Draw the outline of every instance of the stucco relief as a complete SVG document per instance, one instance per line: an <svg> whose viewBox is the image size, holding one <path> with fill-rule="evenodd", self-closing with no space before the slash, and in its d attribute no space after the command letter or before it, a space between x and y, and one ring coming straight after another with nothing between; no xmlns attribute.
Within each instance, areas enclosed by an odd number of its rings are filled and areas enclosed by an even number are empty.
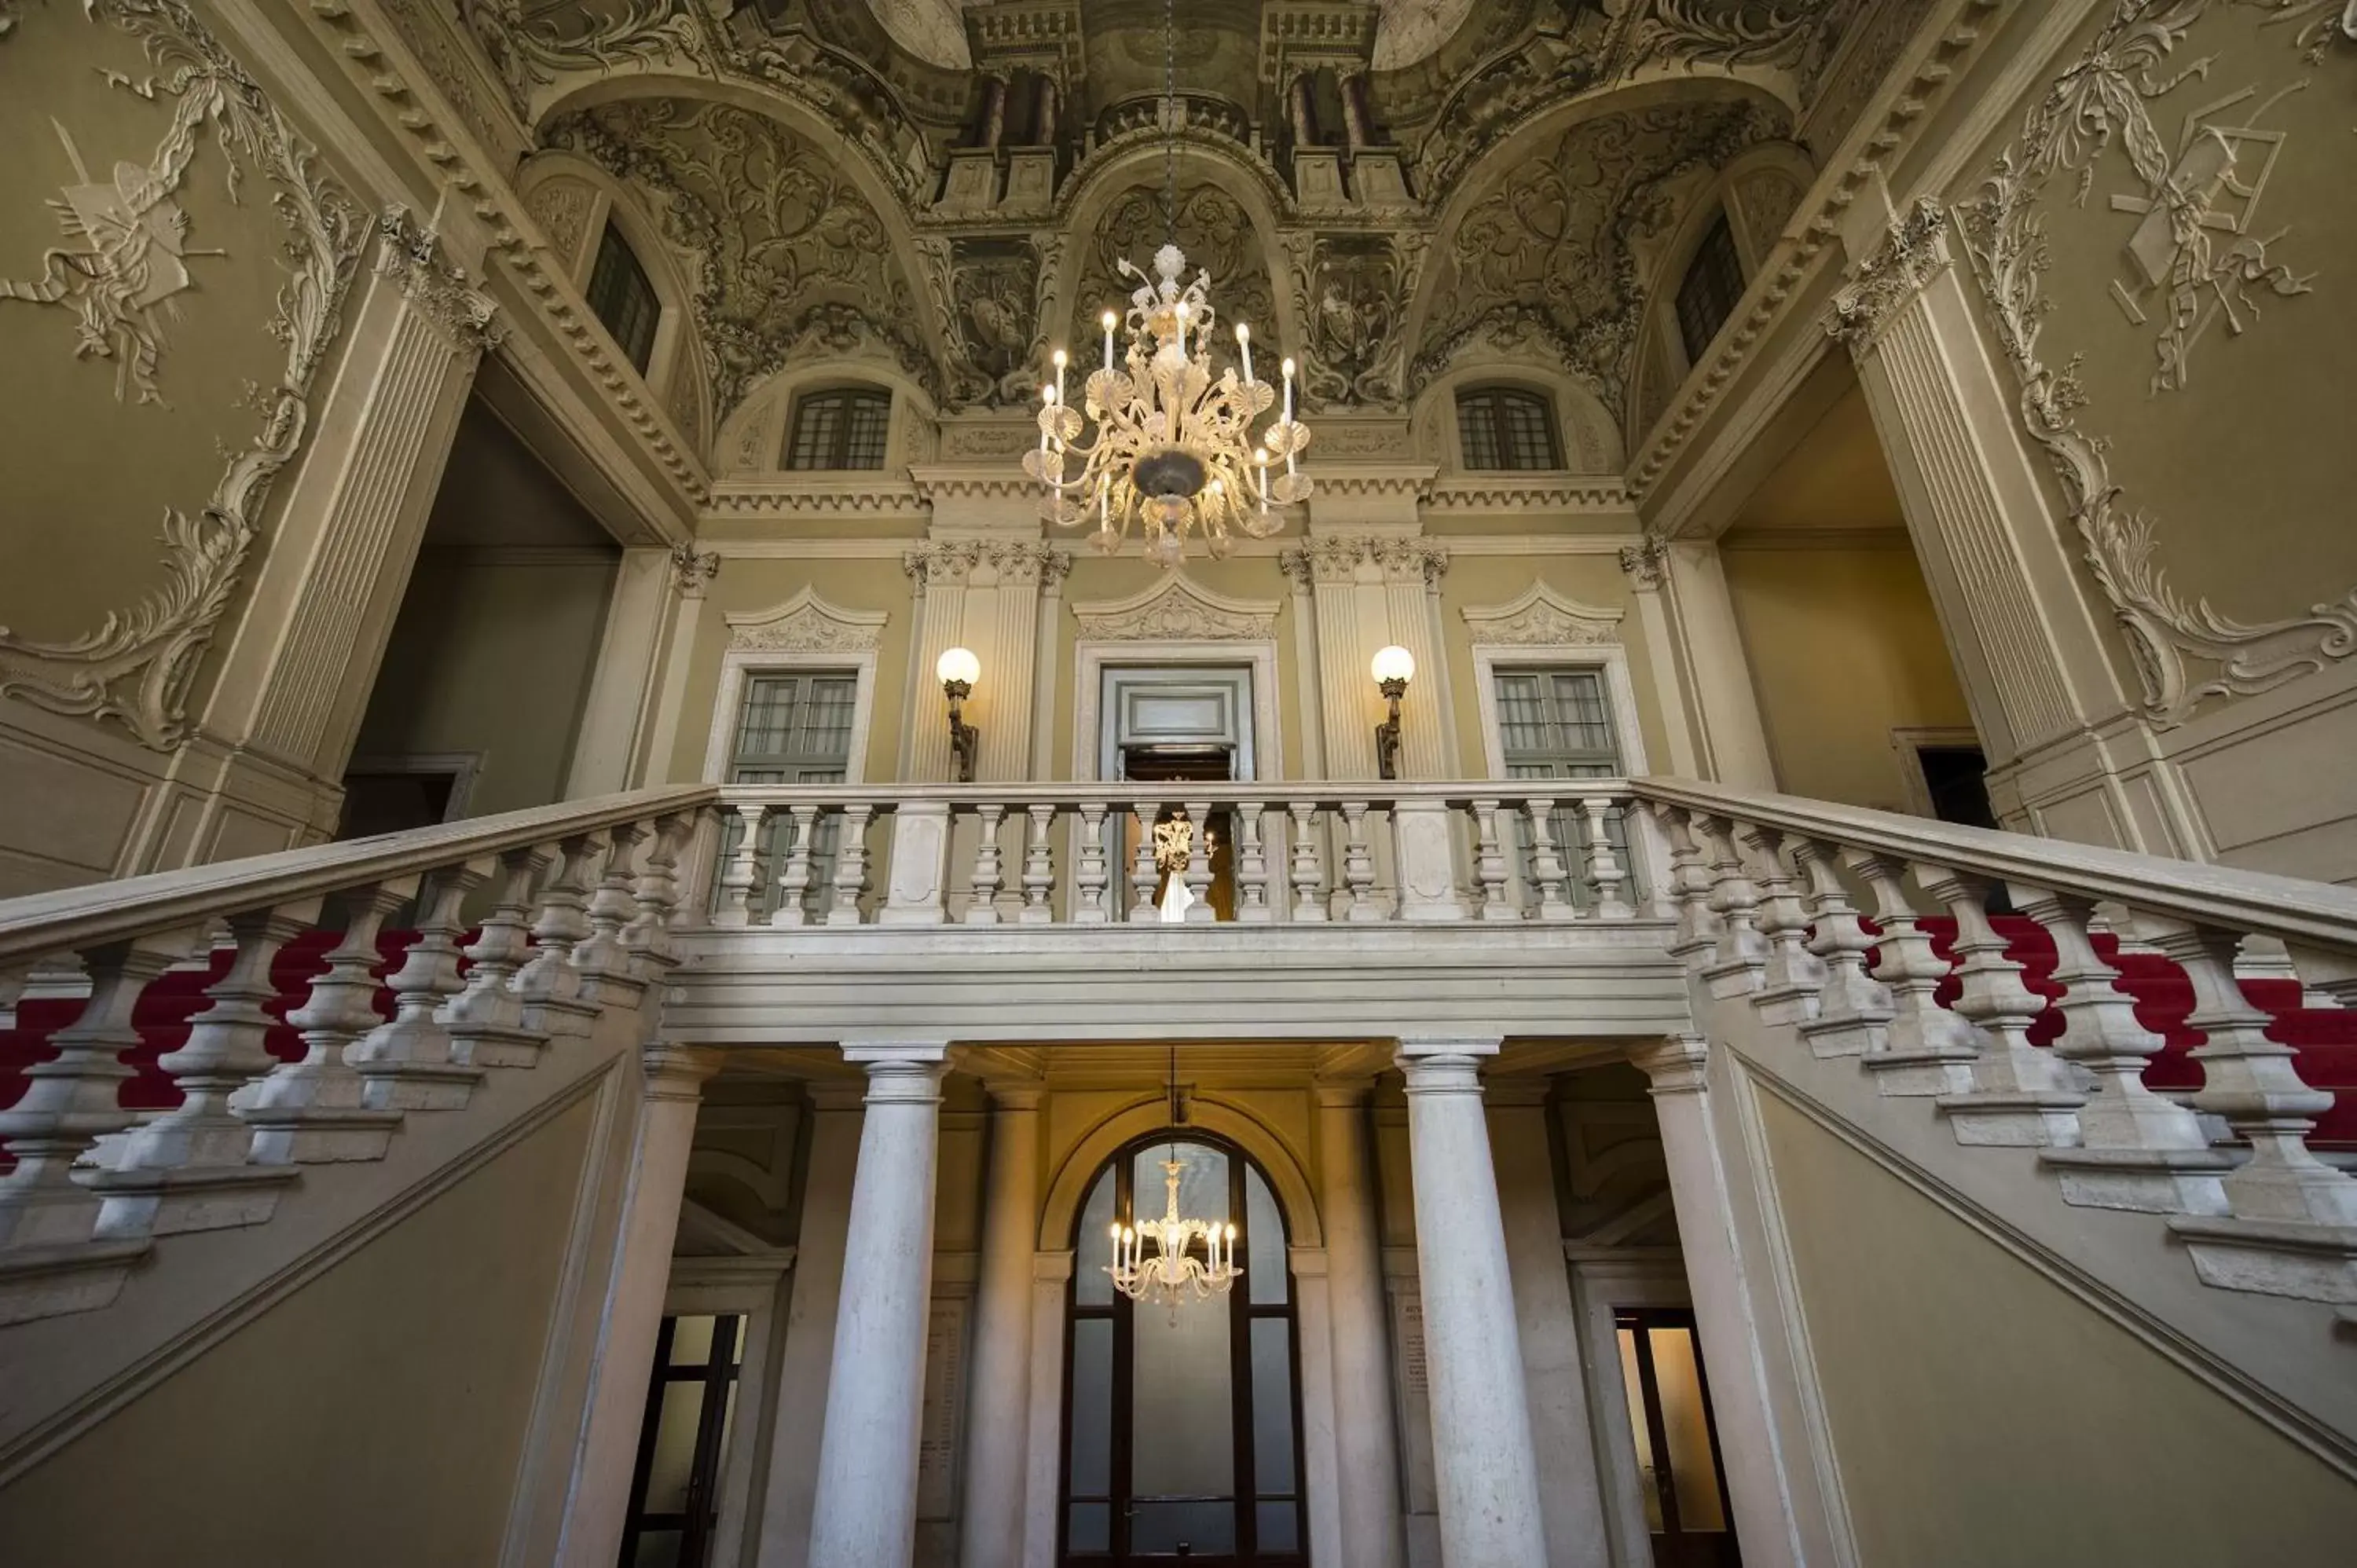
<svg viewBox="0 0 2357 1568"><path fill-rule="evenodd" d="M730 650L795 652L855 653L875 650L888 618L888 612L849 610L833 605L807 587L784 604L760 611L727 615Z"/></svg>
<svg viewBox="0 0 2357 1568"><path fill-rule="evenodd" d="M1278 326L1270 262L1253 220L1237 199L1217 185L1197 184L1178 190L1176 218L1178 242L1187 254L1189 273L1207 269L1214 281L1218 334L1225 339L1238 321L1249 323L1261 342L1275 339ZM1137 285L1121 278L1114 263L1121 259L1141 266L1166 240L1162 191L1142 187L1123 193L1107 209L1093 237L1082 242L1071 300L1073 323L1067 343L1082 362L1089 362L1088 348L1102 341L1101 315L1107 308L1121 309Z"/></svg>
<svg viewBox="0 0 2357 1568"><path fill-rule="evenodd" d="M1173 641L1269 640L1275 638L1279 602L1234 600L1214 593L1176 570L1144 592L1121 600L1076 603L1071 607L1078 623L1080 639L1086 641Z"/></svg>
<svg viewBox="0 0 2357 1568"><path fill-rule="evenodd" d="M95 327L110 356L128 356L131 385L147 390L156 361L139 335L148 311L185 285L187 248L158 247L159 232L180 238L167 203L183 185L203 144L217 148L230 197L239 199L243 178L256 172L267 182L287 240L276 263L286 274L265 328L285 349L278 385L252 391L261 429L235 453L207 502L194 515L170 507L161 519L163 583L83 635L61 640L33 639L0 627L0 691L58 712L123 723L142 744L163 751L181 742L188 687L234 591L260 525L260 511L272 481L300 447L308 425L310 381L340 326L339 310L369 232L365 214L319 167L317 152L181 0L91 0L81 13L94 25L112 25L137 41L155 74L136 80L109 71L113 86L169 108L169 124L151 161L127 182L119 169L110 195L91 195L76 218L99 229L79 261L68 257L64 271L82 282L85 332Z"/></svg>
<svg viewBox="0 0 2357 1568"><path fill-rule="evenodd" d="M549 178L533 188L526 201L527 209L540 225L566 268L578 265L590 216L595 207L597 191L584 180L559 178Z"/></svg>
<svg viewBox="0 0 2357 1568"><path fill-rule="evenodd" d="M870 6L893 41L926 63L947 70L969 70L973 63L959 5L953 0L869 0Z"/></svg>
<svg viewBox="0 0 2357 1568"><path fill-rule="evenodd" d="M1619 628L1624 611L1591 606L1558 594L1544 583L1534 583L1525 592L1505 604L1490 607L1466 607L1461 612L1476 645L1575 647L1613 644L1621 640Z"/></svg>
<svg viewBox="0 0 2357 1568"><path fill-rule="evenodd" d="M2059 227L2069 223L2073 248L2086 239L2080 227L2100 221L2110 242L2109 308L2148 345L2147 397L2181 397L2199 386L2196 356L2255 352L2268 334L2298 333L2289 316L2313 285L2285 258L2299 248L2300 215L2278 209L2265 225L2255 217L2292 140L2282 121L2287 101L2309 91L2312 77L2266 68L2226 27L2278 38L2293 46L2275 58L2314 69L2341 42L2342 68L2356 59L2357 14L2324 0L2115 0L2109 15L2027 116L2021 136L2002 152L1957 221L1998 341L2020 384L2023 424L2054 466L2092 573L2128 635L2148 716L2164 726L2184 722L2208 699L2261 692L2357 654L2357 588L2283 618L2244 621L2178 587L2161 556L2168 534L2158 515L2129 503L2115 468L2116 443L2090 430L2092 367L2082 350L2057 366L2040 346L2050 329L2084 340L2103 319L2074 296L2078 313L2058 317L2051 286ZM2266 80L2221 81L2220 49ZM2277 350L2301 359L2314 345L2280 338ZM2201 29L2201 55L2179 48ZM2127 411L2106 406L2102 417L2119 421ZM2181 488L2175 509L2190 510Z"/></svg>
<svg viewBox="0 0 2357 1568"><path fill-rule="evenodd" d="M1385 235L1300 233L1287 236L1297 318L1304 326L1303 387L1311 407L1396 407L1404 398L1408 308L1429 242L1427 235L1403 231Z"/></svg>
<svg viewBox="0 0 2357 1568"><path fill-rule="evenodd" d="M560 7L525 4L525 0L461 0L461 16L491 61L520 115L527 113L533 90L570 72L607 70L625 62L671 63L683 59L702 59L701 40L693 7L669 0L583 0Z"/></svg>
<svg viewBox="0 0 2357 1568"><path fill-rule="evenodd" d="M773 120L732 104L665 98L618 102L562 117L549 126L546 140L590 157L619 177L648 191L665 237L698 257L691 305L708 364L715 411L723 420L761 378L797 358L880 349L931 392L936 383L935 364L920 331L915 295L894 257L890 233L881 218L837 168L835 157Z"/></svg>
<svg viewBox="0 0 2357 1568"><path fill-rule="evenodd" d="M1472 8L1473 0L1377 0L1380 15L1371 62L1374 70L1393 70L1410 66L1435 53L1456 32Z"/></svg>

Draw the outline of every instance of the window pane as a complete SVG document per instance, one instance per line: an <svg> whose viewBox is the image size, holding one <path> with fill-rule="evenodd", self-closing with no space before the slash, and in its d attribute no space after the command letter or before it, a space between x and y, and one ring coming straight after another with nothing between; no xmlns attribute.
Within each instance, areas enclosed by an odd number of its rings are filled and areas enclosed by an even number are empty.
<svg viewBox="0 0 2357 1568"><path fill-rule="evenodd" d="M1275 1503L1262 1502L1255 1508L1259 1550L1265 1552L1289 1552L1300 1550L1297 1505L1289 1502Z"/></svg>
<svg viewBox="0 0 2357 1568"><path fill-rule="evenodd" d="M1699 362L1740 300L1745 287L1742 264L1727 219L1723 211L1705 238L1678 288L1675 312L1689 363Z"/></svg>
<svg viewBox="0 0 2357 1568"><path fill-rule="evenodd" d="M797 406L785 467L791 470L823 469L833 466L833 457L844 413L841 403L832 397L815 396L803 399Z"/></svg>
<svg viewBox="0 0 2357 1568"><path fill-rule="evenodd" d="M1110 1551L1111 1507L1105 1502L1076 1502L1071 1505L1068 1541L1069 1550L1073 1552L1102 1552Z"/></svg>
<svg viewBox="0 0 2357 1568"><path fill-rule="evenodd" d="M1218 1555L1234 1552L1236 1541L1235 1507L1232 1500L1150 1501L1141 1498L1135 1503L1131 1520L1131 1547L1134 1554L1177 1554L1182 1547L1196 1555Z"/></svg>
<svg viewBox="0 0 2357 1568"><path fill-rule="evenodd" d="M700 1367L708 1363L716 1319L709 1315L675 1317L669 1364L674 1367Z"/></svg>
<svg viewBox="0 0 2357 1568"><path fill-rule="evenodd" d="M1638 1464L1649 1532L1660 1534L1663 1530L1656 1463L1643 1402L1641 1369L1639 1360L1634 1330L1623 1327L1617 1331L1626 1398Z"/></svg>
<svg viewBox="0 0 2357 1568"><path fill-rule="evenodd" d="M672 1530L643 1531L638 1538L635 1551L632 1556L630 1568L677 1568L681 1562L683 1541L683 1531Z"/></svg>
<svg viewBox="0 0 2357 1568"><path fill-rule="evenodd" d="M1514 471L1550 470L1563 466L1551 402L1541 394L1521 389L1491 387L1459 393L1458 406L1462 460L1468 469Z"/></svg>
<svg viewBox="0 0 2357 1568"><path fill-rule="evenodd" d="M1686 1531L1723 1531L1727 1526L1710 1446L1709 1419L1702 1391L1692 1331L1684 1327L1652 1327L1647 1333L1654 1365L1680 1526Z"/></svg>
<svg viewBox="0 0 2357 1568"><path fill-rule="evenodd" d="M1186 1305L1174 1312L1152 1308L1131 1315L1133 1412L1132 1482L1135 1497L1232 1497L1235 1491L1231 1314ZM1225 1218L1228 1189L1226 1154L1199 1144L1179 1144L1181 1215L1207 1219ZM1141 1151L1135 1159L1137 1208L1157 1216L1163 1210L1165 1144Z"/></svg>
<svg viewBox="0 0 2357 1568"><path fill-rule="evenodd" d="M1290 1323L1285 1318L1260 1317L1250 1320L1254 1487L1260 1493L1288 1494L1295 1490Z"/></svg>
<svg viewBox="0 0 2357 1568"><path fill-rule="evenodd" d="M797 401L784 456L784 467L791 470L881 469L885 462L891 401L889 392L870 388L846 388L804 394Z"/></svg>
<svg viewBox="0 0 2357 1568"><path fill-rule="evenodd" d="M1111 1278L1104 1271L1113 1262L1109 1230L1114 1216L1114 1175L1110 1167L1101 1175L1083 1206L1076 1237L1074 1286L1075 1301L1083 1305L1106 1305L1114 1300Z"/></svg>
<svg viewBox="0 0 2357 1568"><path fill-rule="evenodd" d="M642 374L647 371L660 313L660 302L646 272L618 229L609 221L602 233L587 291L587 304L634 367Z"/></svg>
<svg viewBox="0 0 2357 1568"><path fill-rule="evenodd" d="M889 413L889 397L871 394L857 398L849 407L843 467L847 469L872 470L884 468Z"/></svg>
<svg viewBox="0 0 2357 1568"><path fill-rule="evenodd" d="M1245 1249L1246 1285L1250 1301L1258 1305L1281 1305L1288 1299L1289 1282L1284 1228L1275 1201L1260 1172L1247 1164L1245 1170L1246 1200Z"/></svg>
<svg viewBox="0 0 2357 1568"><path fill-rule="evenodd" d="M1497 679L1498 708L1503 748L1510 753L1544 751L1549 746L1541 680L1536 675L1500 673Z"/></svg>
<svg viewBox="0 0 2357 1568"><path fill-rule="evenodd" d="M1070 1494L1080 1497L1104 1497L1111 1489L1113 1322L1102 1317L1075 1320L1073 1327Z"/></svg>
<svg viewBox="0 0 2357 1568"><path fill-rule="evenodd" d="M673 1381L662 1386L662 1411L641 1511L653 1514L678 1514L685 1512L697 1431L706 1388L701 1381Z"/></svg>

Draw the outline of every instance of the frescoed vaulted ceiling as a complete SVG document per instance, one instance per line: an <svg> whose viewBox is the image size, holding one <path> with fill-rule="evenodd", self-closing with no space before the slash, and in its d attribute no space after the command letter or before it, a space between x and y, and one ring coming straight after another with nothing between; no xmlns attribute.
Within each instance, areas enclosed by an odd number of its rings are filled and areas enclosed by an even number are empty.
<svg viewBox="0 0 2357 1568"><path fill-rule="evenodd" d="M715 427L768 374L808 356L868 352L894 364L945 413L1011 408L1034 395L1049 346L1077 338L1107 301L1116 253L1142 257L1163 239L1166 176L1176 185L1178 233L1232 318L1300 352L1311 410L1401 411L1463 357L1512 349L1558 363L1627 425L1639 418L1637 328L1659 289L1657 254L1714 170L1764 146L1785 148L1792 197L1835 145L1931 5L1918 0L1178 0L1175 58L1165 65L1165 0L442 0L481 49L534 146L590 158L632 192L693 281L693 315ZM1177 90L1177 153L1167 168L1161 103L1167 68Z"/></svg>

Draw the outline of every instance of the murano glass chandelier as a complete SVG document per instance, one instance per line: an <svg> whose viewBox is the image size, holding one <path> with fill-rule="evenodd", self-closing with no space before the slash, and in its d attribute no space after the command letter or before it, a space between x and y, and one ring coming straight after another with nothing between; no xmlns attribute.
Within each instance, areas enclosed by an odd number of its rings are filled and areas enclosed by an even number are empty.
<svg viewBox="0 0 2357 1568"><path fill-rule="evenodd" d="M1178 1192L1184 1162L1178 1158L1175 1138L1168 1159L1162 1163L1166 1176L1166 1209L1162 1219L1112 1223L1113 1262L1105 1267L1115 1287L1136 1301L1157 1301L1173 1309L1183 1303L1227 1293L1243 1272L1235 1260L1236 1228L1232 1223L1181 1217ZM1169 1080L1170 1122L1174 1133L1178 1124L1178 1089L1174 1045Z"/></svg>
<svg viewBox="0 0 2357 1568"><path fill-rule="evenodd" d="M1294 418L1294 360L1282 360L1282 413L1255 434L1253 426L1281 401L1278 390L1254 377L1250 328L1241 321L1232 329L1239 362L1214 374L1210 349L1218 327L1207 270L1185 281L1186 257L1175 242L1177 109L1174 29L1166 6L1165 209L1167 243L1154 255L1152 277L1123 257L1116 269L1138 284L1125 316L1104 312L1102 366L1087 374L1077 409L1067 399L1070 356L1060 347L1052 355L1055 381L1042 389L1039 447L1024 456L1024 470L1048 489L1043 515L1060 527L1096 523L1091 543L1108 555L1120 549L1134 519L1140 524L1146 554L1168 567L1178 564L1191 532L1200 532L1210 554L1224 559L1233 549L1235 532L1265 538L1282 527L1281 508L1308 499L1313 486L1297 466L1310 433ZM1116 329L1125 332L1127 344L1117 358Z"/></svg>

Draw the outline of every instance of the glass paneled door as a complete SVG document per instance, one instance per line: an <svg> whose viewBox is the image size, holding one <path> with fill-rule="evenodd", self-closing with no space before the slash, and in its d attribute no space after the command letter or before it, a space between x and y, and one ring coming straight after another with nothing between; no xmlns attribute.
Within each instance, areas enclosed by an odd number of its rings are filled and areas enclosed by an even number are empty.
<svg viewBox="0 0 2357 1568"><path fill-rule="evenodd" d="M1265 1176L1238 1151L1197 1133L1138 1143L1118 1155L1097 1175L1079 1219L1068 1320L1064 1480L1060 1562L1066 1564L1192 1563L1300 1568L1308 1563L1301 1482L1297 1335L1284 1221ZM1160 1214L1166 1200L1165 1162L1179 1160L1181 1214L1235 1223L1243 1276L1227 1294L1176 1305L1132 1302L1111 1283L1111 1224Z"/></svg>
<svg viewBox="0 0 2357 1568"><path fill-rule="evenodd" d="M1692 1311L1684 1308L1621 1308L1615 1311L1616 1333L1655 1568L1739 1568L1740 1558L1726 1492L1723 1468Z"/></svg>
<svg viewBox="0 0 2357 1568"><path fill-rule="evenodd" d="M718 1477L736 1404L737 1376L742 1359L741 1317L732 1315L667 1316L662 1322L633 1477L631 1498L618 1568L702 1568L709 1560L718 1508Z"/></svg>

